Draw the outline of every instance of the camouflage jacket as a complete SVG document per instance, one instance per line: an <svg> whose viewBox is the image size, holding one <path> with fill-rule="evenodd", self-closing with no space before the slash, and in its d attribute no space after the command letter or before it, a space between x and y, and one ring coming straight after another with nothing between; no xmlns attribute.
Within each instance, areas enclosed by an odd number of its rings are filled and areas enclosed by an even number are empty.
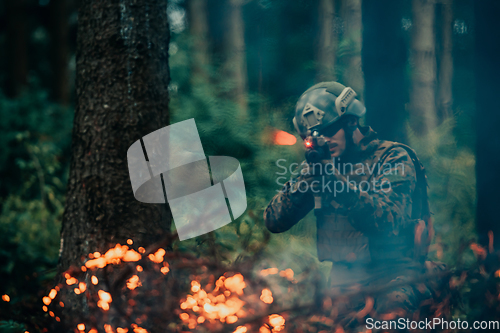
<svg viewBox="0 0 500 333"><path fill-rule="evenodd" d="M415 166L405 148L398 147L390 148L384 155L383 163L379 161L380 157L379 153L387 142L379 140L376 133L369 126L361 129L364 137L360 142L359 149L354 158L338 170L339 174L324 177L329 180L343 183L344 190L339 192L321 191L322 208L316 212L318 241L318 259L336 262L388 262L392 263L412 261L413 242L415 221L412 217L412 195L416 186L416 173ZM277 233L287 231L315 207L314 194L309 191L300 191L299 185L305 176L301 175L287 182L282 189L271 201L264 212L264 218L267 228L272 232Z"/></svg>

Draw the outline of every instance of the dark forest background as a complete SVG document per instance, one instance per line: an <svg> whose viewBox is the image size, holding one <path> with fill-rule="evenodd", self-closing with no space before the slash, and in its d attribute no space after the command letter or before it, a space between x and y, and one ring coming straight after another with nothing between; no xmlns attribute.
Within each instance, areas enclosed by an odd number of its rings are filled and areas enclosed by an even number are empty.
<svg viewBox="0 0 500 333"><path fill-rule="evenodd" d="M292 269L296 277L314 267L326 282L330 264L317 262L315 219L311 214L285 234L270 235L262 220L263 209L291 173L283 174L275 162L284 158L286 167L303 159L304 148L293 128L294 105L301 93L317 82L335 80L353 88L368 109L364 124L372 126L382 138L407 143L415 149L427 170L431 206L436 232L429 254L430 259L443 262L453 269L474 266L479 245L493 250L499 244L497 214L499 195L498 156L500 115L496 98L499 93L499 28L496 22L500 9L497 1L450 0L374 1L348 0L171 0L166 3L169 35L161 36L153 28L143 35L134 20L135 13L147 7L146 13L155 13L154 1L108 1L121 10L117 20L122 38L132 41L123 43L122 50L130 62L142 56L134 43L148 34L168 45L168 62L164 61L163 78L152 83L165 85L159 98L168 104L168 122L173 123L194 117L207 155L229 155L241 162L248 198L248 210L238 221L201 238L170 244L171 250L202 257L207 253L222 263L233 264L242 252L258 249L260 254L252 270L276 267L281 270ZM0 332L22 332L49 325L40 301L57 279L62 224L70 173L73 123L85 117L74 118L75 108L88 112L78 89L77 54L78 10L79 2L72 0L2 0L0 8L0 295L8 295L9 301L0 301ZM132 82L119 98L124 112L144 112L134 107L131 100L144 92L137 88L135 72L130 71L117 81ZM275 138L279 130L291 133L298 139L295 145L281 145ZM454 312L456 316L465 316L475 303L466 297L463 308ZM466 285L465 295L475 289ZM141 136L151 132L142 129Z"/></svg>

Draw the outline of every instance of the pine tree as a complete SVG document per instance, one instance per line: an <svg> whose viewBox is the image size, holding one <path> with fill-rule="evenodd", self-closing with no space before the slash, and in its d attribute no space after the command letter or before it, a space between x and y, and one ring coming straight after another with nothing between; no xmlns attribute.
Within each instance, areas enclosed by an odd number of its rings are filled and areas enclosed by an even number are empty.
<svg viewBox="0 0 500 333"><path fill-rule="evenodd" d="M435 6L434 1L422 0L412 0L412 12L413 16L412 23L411 52L410 57L411 71L410 106L410 125L414 131L420 135L424 135L436 127L437 124L435 91L436 87L436 62L435 21Z"/></svg>
<svg viewBox="0 0 500 333"><path fill-rule="evenodd" d="M318 5L319 27L319 40L317 46L316 59L316 68L317 72L316 77L316 82L329 81L333 81L336 79L335 70L336 52L338 40L338 34L335 25L335 4L336 4L335 0L320 0Z"/></svg>
<svg viewBox="0 0 500 333"><path fill-rule="evenodd" d="M66 203L61 232L61 254L59 264L59 276L71 266L81 267L82 257L97 250L101 252L118 243L125 244L128 238L133 238L136 245L145 246L159 239L170 227L170 217L162 218L160 208L154 205L141 203L135 200L130 183L127 164L127 151L131 144L145 135L166 125L169 118L167 86L169 81L168 58L169 31L165 1L148 0L134 1L102 0L80 1L78 28L77 51L77 75L76 80L77 98L72 141L72 158ZM74 311L81 316L84 305L78 303L73 293L69 292L66 301L67 305L64 309L69 314Z"/></svg>

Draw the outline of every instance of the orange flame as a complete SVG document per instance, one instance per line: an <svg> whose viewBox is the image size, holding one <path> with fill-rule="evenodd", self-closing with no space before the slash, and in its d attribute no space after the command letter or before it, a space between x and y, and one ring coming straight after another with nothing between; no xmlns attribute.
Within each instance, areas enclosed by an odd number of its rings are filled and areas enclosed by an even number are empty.
<svg viewBox="0 0 500 333"><path fill-rule="evenodd" d="M271 331L265 326L261 326L259 330L259 333L271 333Z"/></svg>
<svg viewBox="0 0 500 333"><path fill-rule="evenodd" d="M133 275L130 279L127 280L127 288L130 288L128 289L133 290L138 287L142 286L142 285L138 276L137 275Z"/></svg>
<svg viewBox="0 0 500 333"><path fill-rule="evenodd" d="M293 270L289 268L287 268L287 269L280 272L280 276L283 277L284 277L291 281L292 279L293 281L294 274Z"/></svg>
<svg viewBox="0 0 500 333"><path fill-rule="evenodd" d="M72 285L77 283L79 281L76 278L72 277L68 278L67 278L66 282L68 285Z"/></svg>
<svg viewBox="0 0 500 333"><path fill-rule="evenodd" d="M153 254L149 254L148 258L152 261L156 263L161 263L166 252L163 248L159 248L158 251Z"/></svg>
<svg viewBox="0 0 500 333"><path fill-rule="evenodd" d="M247 331L247 327L243 326L238 326L234 332L232 333L246 333Z"/></svg>
<svg viewBox="0 0 500 333"><path fill-rule="evenodd" d="M281 316L277 314L273 314L268 317L269 319L269 323L273 328L273 333L276 332L280 331L284 329L285 321L285 319Z"/></svg>
<svg viewBox="0 0 500 333"><path fill-rule="evenodd" d="M106 311L109 310L109 303L113 302L112 301L111 295L108 293L102 290L98 290L98 295L100 299L97 304L98 306L99 307Z"/></svg>
<svg viewBox="0 0 500 333"><path fill-rule="evenodd" d="M192 288L191 286L191 291L196 293L197 292L200 290L200 283L197 281L193 281L191 282Z"/></svg>
<svg viewBox="0 0 500 333"><path fill-rule="evenodd" d="M273 136L273 140L274 144L279 145L294 145L297 141L296 137L293 135L284 131L280 130L275 130Z"/></svg>
<svg viewBox="0 0 500 333"><path fill-rule="evenodd" d="M10 298L9 295L5 294L3 295L2 296L2 300L6 302L10 302Z"/></svg>
<svg viewBox="0 0 500 333"><path fill-rule="evenodd" d="M278 268L269 268L267 269L261 270L260 275L261 273L261 276L273 275L278 273L279 272Z"/></svg>
<svg viewBox="0 0 500 333"><path fill-rule="evenodd" d="M483 258L483 260L486 259L487 253L485 249L481 246L475 243L472 243L470 246L471 250L472 249L476 256L479 256Z"/></svg>
<svg viewBox="0 0 500 333"><path fill-rule="evenodd" d="M108 293L102 290L99 290L98 293L100 299L108 303L110 303L112 300L111 295Z"/></svg>
<svg viewBox="0 0 500 333"><path fill-rule="evenodd" d="M224 286L231 291L237 293L238 295L242 295L243 294L243 290L246 286L245 282L243 280L243 276L239 273L235 275L226 279L224 283Z"/></svg>
<svg viewBox="0 0 500 333"><path fill-rule="evenodd" d="M133 262L138 261L141 259L141 255L137 252L133 250L130 250L126 252L122 259L123 261L128 262Z"/></svg>
<svg viewBox="0 0 500 333"><path fill-rule="evenodd" d="M488 245L489 253L493 253L494 251L494 234L492 230L488 231L489 247Z"/></svg>
<svg viewBox="0 0 500 333"><path fill-rule="evenodd" d="M186 323L190 329L196 328L196 325L205 322L207 318L209 321L218 320L231 324L238 321L239 317L245 317L245 312L242 308L245 302L235 296L231 296L231 292L242 296L246 284L242 275L238 273L231 277L227 278L224 276L219 277L215 283L215 288L212 292L208 293L202 288L200 282L195 280L191 281L191 290L194 295L188 295L184 301L180 303L180 308L185 311L190 310L200 315L193 317L186 312L180 313L180 318Z"/></svg>
<svg viewBox="0 0 500 333"><path fill-rule="evenodd" d="M130 325L132 326L134 333L147 333L149 332L145 329L135 324Z"/></svg>
<svg viewBox="0 0 500 333"><path fill-rule="evenodd" d="M166 262L163 263L164 266L160 269L161 273L165 275L170 271L169 266L170 265Z"/></svg>
<svg viewBox="0 0 500 333"><path fill-rule="evenodd" d="M54 289L52 289L49 293L48 297L53 300L56 296L57 295L57 291Z"/></svg>
<svg viewBox="0 0 500 333"><path fill-rule="evenodd" d="M261 294L260 298L263 302L267 304L271 304L273 301L272 292L268 289L266 288L262 290L262 294Z"/></svg>
<svg viewBox="0 0 500 333"><path fill-rule="evenodd" d="M88 268L103 268L109 264L119 264L122 260L126 262L133 262L137 261L141 259L141 255L134 250L133 249L129 249L127 245L122 245L118 244L113 248L109 249L104 255L100 255L100 253L96 252L92 255L89 255L89 259L93 257L97 259L87 261L84 265Z"/></svg>

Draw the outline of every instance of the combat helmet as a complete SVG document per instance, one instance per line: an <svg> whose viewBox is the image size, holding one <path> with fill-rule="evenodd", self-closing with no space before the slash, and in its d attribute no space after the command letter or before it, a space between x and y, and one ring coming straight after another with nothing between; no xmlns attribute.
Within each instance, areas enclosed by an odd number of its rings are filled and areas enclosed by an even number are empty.
<svg viewBox="0 0 500 333"><path fill-rule="evenodd" d="M346 115L352 115L357 117L361 117L365 114L366 109L360 101L355 98L357 95L353 89L345 86L337 82L321 82L311 87L303 93L296 104L295 115L293 119L293 123L297 131L303 139L310 133L315 130L320 132L344 119Z"/></svg>

